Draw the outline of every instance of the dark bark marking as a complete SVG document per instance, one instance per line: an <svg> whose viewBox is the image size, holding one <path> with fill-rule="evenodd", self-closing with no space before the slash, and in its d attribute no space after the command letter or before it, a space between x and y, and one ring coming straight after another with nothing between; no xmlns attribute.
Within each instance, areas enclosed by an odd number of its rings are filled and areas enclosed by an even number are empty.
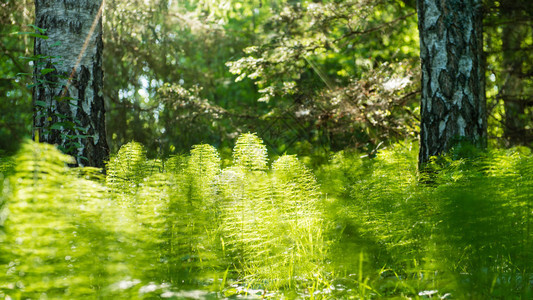
<svg viewBox="0 0 533 300"><path fill-rule="evenodd" d="M455 87L454 81L453 81L451 77L448 73L448 72L444 70L440 72L438 80L443 94L448 100L452 98ZM436 102L439 103L439 101Z"/></svg>
<svg viewBox="0 0 533 300"><path fill-rule="evenodd" d="M440 97L436 97L436 98L433 102L433 111L432 109L433 114L437 116L437 119L441 119L445 117L447 115L448 111L447 99L444 99Z"/></svg>

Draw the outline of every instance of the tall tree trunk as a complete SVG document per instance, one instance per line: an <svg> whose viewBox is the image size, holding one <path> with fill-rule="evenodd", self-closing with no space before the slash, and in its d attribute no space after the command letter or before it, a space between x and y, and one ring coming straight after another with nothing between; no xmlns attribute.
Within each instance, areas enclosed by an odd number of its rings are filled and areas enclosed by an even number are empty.
<svg viewBox="0 0 533 300"><path fill-rule="evenodd" d="M40 59L35 62L34 74L35 84L33 95L34 107L34 137L40 141L58 145L61 150L76 157L77 165L103 167L109 153L105 130L105 113L103 91L102 52L103 48L101 19L103 0L35 0L36 26L46 30L43 34L48 37L36 38L34 52Z"/></svg>
<svg viewBox="0 0 533 300"><path fill-rule="evenodd" d="M421 120L419 163L421 167L428 162L429 158L447 151L459 141L465 140L485 147L487 132L484 69L482 42L482 15L481 0L418 0L417 5L419 22L420 46L422 73Z"/></svg>
<svg viewBox="0 0 533 300"><path fill-rule="evenodd" d="M524 94L521 76L522 70L522 65L525 61L520 50L522 41L527 38L528 31L527 25L510 22L520 17L524 12L515 0L501 1L501 14L504 21L502 33L502 48L503 52L502 75L505 79L499 95L504 103L505 114L504 129L504 134L506 139L510 145L526 145L528 139L526 127L528 123L525 114L525 104L521 99Z"/></svg>

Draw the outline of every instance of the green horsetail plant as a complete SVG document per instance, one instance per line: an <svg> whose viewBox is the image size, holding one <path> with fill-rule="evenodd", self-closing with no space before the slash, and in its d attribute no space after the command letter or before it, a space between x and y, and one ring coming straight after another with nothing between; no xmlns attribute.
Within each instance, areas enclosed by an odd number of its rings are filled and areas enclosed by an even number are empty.
<svg viewBox="0 0 533 300"><path fill-rule="evenodd" d="M432 219L435 224L433 232L433 242L436 246L434 256L442 265L436 265L454 282L447 287L456 289L456 294L462 297L485 298L518 295L523 298L529 298L533 293L530 281L532 277L530 266L533 262L530 257L532 251L528 229L531 225L530 217L532 213L530 205L532 189L531 178L526 175L530 171L522 172L531 158L530 151L512 150L493 150L481 153L476 157L453 161L458 163L445 172L448 183L440 185L434 189L432 196L438 199L434 208L436 212Z"/></svg>
<svg viewBox="0 0 533 300"><path fill-rule="evenodd" d="M273 172L266 172L268 163L266 149L261 140L254 134L246 134L239 137L234 150L234 166L224 169L218 178L218 187L222 196L221 205L222 216L221 237L224 247L225 256L230 258L239 272L241 280L247 284L268 289L291 288L312 282L321 271L320 263L325 259L326 249L323 234L323 217L319 208L321 197L318 184L309 170L293 156L285 156L274 162Z"/></svg>
<svg viewBox="0 0 533 300"><path fill-rule="evenodd" d="M529 155L524 155L518 160L515 167L520 178L517 195L518 201L514 205L517 209L516 217L518 217L517 223L521 230L518 238L520 241L520 261L516 264L523 267L520 270L522 282L527 278L533 278L533 268L533 157L530 151ZM530 286L527 285L527 281L522 284L522 295L524 298L533 297L533 288L530 281Z"/></svg>
<svg viewBox="0 0 533 300"><path fill-rule="evenodd" d="M215 197L215 178L220 172L220 168L221 160L217 151L213 146L205 144L193 146L188 163L186 172L190 177L190 201L191 201L200 207L210 208L214 203Z"/></svg>
<svg viewBox="0 0 533 300"><path fill-rule="evenodd" d="M0 174L3 174L4 178L8 177L13 171L14 169L14 161L11 157L7 156L2 156L2 153L0 153Z"/></svg>
<svg viewBox="0 0 533 300"><path fill-rule="evenodd" d="M208 145L200 145L194 146L189 157L179 156L173 157L166 161L164 172L160 162L147 160L142 145L135 143L130 143L122 147L116 156L112 158L108 166L107 182L113 200L120 204L121 210L120 220L123 235L128 244L124 244L124 252L138 252L136 259L143 264L130 271L136 280L152 282L156 285L166 283L192 285L216 266L216 254L213 249L217 246L216 236L215 178L219 171L220 159L215 148Z"/></svg>
<svg viewBox="0 0 533 300"><path fill-rule="evenodd" d="M193 146L185 169L183 170L186 182L186 194L181 196L188 200L180 209L183 213L182 218L188 222L182 229L188 238L189 246L189 252L183 257L187 263L194 264L195 268L204 272L209 272L210 269L216 269L217 257L215 250L218 244L217 234L218 228L218 211L216 197L216 179L220 171L221 160L217 150L213 146L206 144L202 144Z"/></svg>
<svg viewBox="0 0 533 300"><path fill-rule="evenodd" d="M375 158L371 159L357 157L358 162L350 162L354 157L350 158L347 165L349 172L353 172L359 176L349 175L352 182L348 187L349 200L346 204L348 205L349 223L344 225L344 233L360 235L362 247L353 254L345 253L346 258L353 263L342 263L358 270L358 252L372 251L373 255L365 255L366 259L365 266L371 265L375 261L386 262L388 268L397 269L404 269L412 265L413 260L420 259L419 252L422 246L417 237L427 235L425 227L420 227L418 221L412 217L424 213L425 208L413 199L405 199L405 197L415 198L417 193L416 148L410 143L396 145L380 150ZM379 250L375 249L375 243L386 246ZM353 170L350 165L359 166L359 170ZM398 243L398 237L402 237ZM407 252L413 254L407 256Z"/></svg>
<svg viewBox="0 0 533 300"><path fill-rule="evenodd" d="M338 236L333 246L331 257L335 272L345 275L335 281L347 289L367 290L378 297L392 297L400 295L411 297L423 296L469 298L530 298L533 293L531 286L532 272L531 220L532 168L530 151L514 149L510 150L474 151L470 148L454 149L447 155L437 158L434 163L435 172L432 184L419 184L416 171L416 149L407 145L396 145L380 151L375 159L367 159L356 154L338 153L319 173L334 201L327 216L337 222ZM349 253L365 253L360 258Z"/></svg>
<svg viewBox="0 0 533 300"><path fill-rule="evenodd" d="M111 265L103 265L107 252L101 236L108 236L105 223L95 221L106 205L104 199L104 188L98 183L72 176L67 165L74 159L61 153L51 145L29 141L24 143L20 151L15 157L15 172L10 178L11 188L7 200L9 215L6 225L6 241L1 245L2 260L7 262L4 271L0 273L0 291L11 298L38 298L44 296L55 298L74 298L93 297L104 286L110 283L112 276L107 277L107 269Z"/></svg>
<svg viewBox="0 0 533 300"><path fill-rule="evenodd" d="M116 155L112 156L107 164L107 169L106 184L112 206L119 210L119 214L112 220L112 224L115 225L115 233L120 236L119 243L116 244L116 251L127 253L131 253L138 249L136 257L139 267L127 262L118 266L120 273L127 274L137 280L146 273L151 275L149 271L145 269L146 265L138 262L145 262L150 259L145 255L146 246L152 246L151 244L146 245L144 238L148 238L143 234L145 232L142 221L138 220L139 216L139 206L143 206L144 200L138 194L144 183L144 179L149 176L148 169L148 162L146 157L144 147L140 144L135 142L131 142L122 146Z"/></svg>
<svg viewBox="0 0 533 300"><path fill-rule="evenodd" d="M4 241L5 237L4 230L4 224L6 220L8 212L6 208L6 204L8 193L8 180L7 178L14 168L13 164L13 160L9 157L3 157L1 152L0 155L0 246ZM0 253L0 264L6 264L5 258L7 257L3 257Z"/></svg>
<svg viewBox="0 0 533 300"><path fill-rule="evenodd" d="M241 135L237 140L236 144L233 150L234 165L242 167L249 171L266 171L268 162L267 151L266 147L261 139L254 133L247 133Z"/></svg>
<svg viewBox="0 0 533 300"><path fill-rule="evenodd" d="M235 267L240 270L241 276L249 276L250 272L262 257L257 255L258 249L264 246L261 235L265 232L260 230L262 223L262 215L269 212L265 206L271 198L270 193L269 180L266 172L268 161L266 147L261 139L251 132L239 136L233 150L233 166L224 170L219 180L220 189L223 196L230 197L221 199L222 221L222 241L233 259Z"/></svg>
<svg viewBox="0 0 533 300"><path fill-rule="evenodd" d="M138 268L135 278L139 278L149 282L172 282L172 264L174 259L172 249L173 243L172 228L180 216L179 212L171 211L171 181L167 173L156 173L144 179L142 184L137 193L135 198L132 215L134 219L130 222L137 225L135 228L135 243L137 248L142 250L139 255L138 259L142 259L143 263L148 268Z"/></svg>
<svg viewBox="0 0 533 300"><path fill-rule="evenodd" d="M320 180L328 193L328 204L327 219L334 221L335 228L327 233L332 237L330 257L332 268L340 278L334 280L334 284L339 284L345 289L354 289L363 294L384 297L388 295L411 295L416 293L412 280L423 267L421 261L425 256L425 241L430 234L430 224L426 222L428 207L420 198L416 169L417 151L411 142L390 146L379 151L376 157L370 158L359 153L344 151L333 155L329 164L323 166L318 172Z"/></svg>
<svg viewBox="0 0 533 300"><path fill-rule="evenodd" d="M267 231L263 228L269 223L265 221L265 216L276 217L272 215L271 202L271 190L268 175L264 172L247 172L238 167L231 167L225 169L222 173L219 180L219 188L223 197L220 202L221 218L223 223L221 227L222 240L225 245L225 251L231 258L235 266L240 272L243 277L250 275L250 269L256 271L255 266L262 263L266 257L261 251L269 249L264 244L269 241L265 237L271 235L272 231Z"/></svg>
<svg viewBox="0 0 533 300"><path fill-rule="evenodd" d="M109 188L113 191L121 193L134 193L143 179L149 175L149 166L147 162L145 148L140 144L133 141L122 146L116 155L112 156L107 165L107 172L106 183Z"/></svg>
<svg viewBox="0 0 533 300"><path fill-rule="evenodd" d="M174 174L183 173L184 169L187 167L187 163L188 159L187 155L171 155L164 163L164 171L168 173Z"/></svg>
<svg viewBox="0 0 533 300"><path fill-rule="evenodd" d="M531 285L533 260L532 226L533 208L533 162L531 151L525 149L495 150L475 153L466 148L454 150L434 161L435 174L431 184L421 184L417 177L417 149L410 143L388 146L371 159L346 151L335 154L318 172L318 178L295 156L285 155L273 162L270 170L265 146L255 134L245 134L238 138L234 151L234 165L221 170L218 151L210 145L195 145L188 156L173 156L163 164L145 157L143 147L135 143L127 144L109 161L107 179L95 168L68 168L72 160L50 145L27 142L15 157L0 162L0 170L4 175L0 218L5 221L5 231L0 244L0 298L94 298L131 299L185 296L179 289L214 289L229 297L240 289L264 289L293 297L366 298L405 297L503 298L510 297L527 299L533 296Z"/></svg>
<svg viewBox="0 0 533 300"><path fill-rule="evenodd" d="M127 242L123 247L126 253L137 252L136 261L141 264L129 270L133 277L141 282L150 282L156 286L166 283L192 284L202 269L201 263L209 261L204 253L212 253L203 249L211 247L203 241L209 219L203 202L209 193L213 196L207 189L210 185L204 184L207 173L212 172L213 166L208 157L218 157L215 149L202 145L194 147L190 157L174 157L166 162L166 172L162 170L163 165L156 160L147 160L143 146L137 143L130 143L123 146L115 157L109 162L107 181L113 200L120 204L121 210L120 222L121 232Z"/></svg>
<svg viewBox="0 0 533 300"><path fill-rule="evenodd" d="M290 282L299 283L295 278L312 278L325 271L323 263L327 255L327 246L324 234L328 225L324 220L322 209L324 203L320 188L315 177L310 170L293 155L283 155L272 164L273 174L272 178L276 205L275 209L281 214L277 220L276 229L282 229L275 234L282 237L277 243L280 251L275 255L271 271L282 279L284 272L294 274L294 278L289 278Z"/></svg>

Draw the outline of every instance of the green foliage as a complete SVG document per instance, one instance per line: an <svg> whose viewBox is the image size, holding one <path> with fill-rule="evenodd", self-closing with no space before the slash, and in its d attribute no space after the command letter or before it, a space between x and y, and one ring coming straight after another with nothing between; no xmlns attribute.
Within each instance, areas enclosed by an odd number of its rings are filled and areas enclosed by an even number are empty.
<svg viewBox="0 0 533 300"><path fill-rule="evenodd" d="M325 270L321 264L325 260L326 246L323 235L324 227L320 205L321 197L316 180L304 166L293 156L283 156L273 163L272 172L267 172L266 149L261 140L254 134L243 134L239 138L234 149L234 166L224 169L219 177L219 186L222 196L221 204L222 234L224 249L232 258L241 277L254 286L269 289L278 289L284 287L293 288L297 285L308 285L307 281Z"/></svg>
<svg viewBox="0 0 533 300"><path fill-rule="evenodd" d="M418 40L415 1L386 0L382 1L355 0L339 1L284 0L224 1L113 0L106 2L103 63L106 74L105 94L108 140L114 154L123 145L132 140L144 143L148 157L186 152L194 144L207 142L221 148L231 148L239 132L259 131L268 146L279 153L297 153L299 143L311 142L314 152L321 147L335 151L350 147L371 152L380 143L417 135L419 109L417 99L419 77ZM531 4L527 1L483 0L485 14L484 25L488 98L490 143L494 145L528 145L531 139L531 60ZM0 148L13 153L20 141L32 135L32 106L42 112L47 104L38 101L32 103L29 77L32 67L22 56L38 62L47 60L31 56L34 37L44 36L44 29L27 27L32 23L33 6L31 1L6 1L0 8L0 50L6 58L0 62L0 94L4 97L0 104ZM274 122L288 120L299 126L282 126L283 137L276 131L267 136ZM63 126L83 131L74 120L62 118L55 127ZM522 125L513 133L506 132L507 123ZM516 104L516 112L510 113L504 102ZM52 67L42 70L47 75L55 75Z"/></svg>
<svg viewBox="0 0 533 300"><path fill-rule="evenodd" d="M108 140L113 153L132 139L144 144L148 157L185 153L193 144L206 143L230 149L239 133L251 131L261 133L272 153L298 153L298 144L310 142L314 151L354 148L370 152L380 143L416 136L419 111L417 98L419 87L418 33L414 1L384 0L312 1L258 0L242 2L215 0L196 1L140 0L115 0L106 2L103 63L106 74L105 94ZM487 55L487 94L488 98L490 143L505 146L530 143L531 111L529 100L531 93L531 19L529 2L500 1L486 0L485 5L485 51ZM32 82L16 74L31 74L32 66L19 57L31 58L33 36L44 36L39 28L30 28L33 5L26 1L8 1L0 8L1 26L0 50L6 59L0 61L0 94L5 96L0 106L0 147L13 153L19 142L31 135L32 111L31 91L25 87ZM506 114L523 127L508 137ZM79 127L75 120L61 119L55 127ZM505 100L517 105L516 118L506 112ZM46 103L33 102L37 111L45 109ZM504 47L505 39L511 37L515 41ZM54 75L51 67L42 71Z"/></svg>
<svg viewBox="0 0 533 300"><path fill-rule="evenodd" d="M215 194L215 180L220 170L221 161L217 151L213 146L205 144L193 146L186 171L189 178L191 194L190 201L199 203L206 202L202 205L209 206L213 205Z"/></svg>
<svg viewBox="0 0 533 300"><path fill-rule="evenodd" d="M118 191L128 191L137 187L147 175L148 169L144 148L140 143L132 142L123 146L115 156L111 157L107 167L108 176L106 178L108 186Z"/></svg>
<svg viewBox="0 0 533 300"><path fill-rule="evenodd" d="M53 99L33 99L33 124L32 131L36 141L39 141L39 137L54 135L59 137L63 142L57 147L64 153L86 161L87 158L79 155L77 150L81 147L80 143L82 139L88 138L88 128L82 127L82 122L74 117L66 115L64 111L60 113L57 108L64 105L69 106L76 106L76 99L65 95L65 90L59 94L54 95ZM20 56L21 60L31 64L33 71L32 73L20 73L16 75L23 77L26 76L34 82L26 87L33 89L63 89L63 85L69 80L68 74L57 70L63 63L61 56L36 54L32 56ZM18 32L19 35L27 35L36 39L48 39L46 33L47 29L38 27L34 25L29 25L35 32ZM49 47L56 47L61 45L61 41L57 41Z"/></svg>
<svg viewBox="0 0 533 300"><path fill-rule="evenodd" d="M116 154L110 158L105 175L92 168L67 168L70 159L51 147L27 142L15 157L0 157L0 298L119 298L188 297L181 290L193 288L199 297L234 296L249 290L267 288L275 297L374 298L435 296L461 298L531 298L532 257L531 222L533 179L533 160L528 149L481 151L463 144L432 162L431 173L416 173L416 146L409 142L378 149L380 144L417 133L418 39L414 1L309 1L226 1L108 0L104 25L107 118L109 139ZM520 105L515 118L525 124L520 143L527 144L532 111L527 99L531 91L531 28L530 4L488 0L486 4L485 31L490 135L498 138L491 142L507 146L504 95ZM0 8L0 52L4 53L0 65L0 149L15 152L18 142L31 135L31 94L20 74L31 74L31 68L20 56L35 64L50 58L31 57L32 37L45 38L44 29L22 27L31 22L32 6L28 1L4 1ZM266 146L281 153L305 150L304 160L286 154L270 164ZM59 119L50 129L79 126L76 120ZM194 146L189 155L174 155L165 161L146 158L186 152L191 144L211 143ZM328 158L315 155L347 147L359 149L365 154L346 149ZM231 160L231 145L241 132L261 131L266 143L254 134L243 134L237 139ZM504 45L509 28L516 34L514 43ZM313 158L318 181L305 165ZM35 101L36 112L47 110L46 103ZM43 69L42 75L53 75L53 67Z"/></svg>
<svg viewBox="0 0 533 300"><path fill-rule="evenodd" d="M61 153L50 145L27 142L13 160L14 170L9 173L9 188L4 196L9 212L0 260L3 269L0 288L2 295L16 298L53 297L85 298L89 297L144 298L153 295L178 295L181 288L204 286L214 278L225 277L223 285L213 281L212 288L230 294L237 292L231 288L227 289L228 279L249 287L262 288L293 288L298 284L308 285L307 281L325 269L320 265L325 260L324 223L320 208L321 194L315 178L294 156L283 156L275 162L273 171L268 171L266 148L255 134L244 134L235 147L235 165L221 171L218 151L208 144L194 146L189 157L173 157L164 164L156 160L147 160L143 146L134 142L125 145L109 160L105 181L97 168L69 168L72 158ZM8 162L2 164L2 169L8 169Z"/></svg>
<svg viewBox="0 0 533 300"><path fill-rule="evenodd" d="M435 161L432 184L423 183L417 180L416 163L417 148L407 143L380 151L375 159L367 160L359 158L357 154L339 153L319 173L319 177L335 201L334 211L329 212L336 221L342 233L333 249L352 249L348 251L333 250L335 263L348 274L358 268L358 257L347 253L366 253L362 268L368 280L363 282L373 288L373 294L382 296L404 295L410 297L430 293L443 297L448 293L457 298L530 297L533 292L527 278L531 278L532 253L531 236L531 188L530 177L524 175L525 166L531 163L531 153L515 149L506 151L494 150L487 152L473 151L468 147L452 150L450 154ZM362 285L357 277L343 283L356 287Z"/></svg>
<svg viewBox="0 0 533 300"><path fill-rule="evenodd" d="M1 291L12 297L21 298L33 298L40 297L42 293L47 293L51 298L66 295L73 297L83 297L94 293L90 286L97 288L101 276L109 266L103 265L98 261L108 254L100 248L106 244L97 241L92 233L98 232L105 223L100 221L98 212L104 208L104 188L97 183L71 176L67 164L72 162L72 158L59 153L53 146L28 142L14 158L15 166L14 173L10 178L10 190L7 198L8 216L6 224L6 236L2 248L2 261L7 262L3 266Z"/></svg>
<svg viewBox="0 0 533 300"><path fill-rule="evenodd" d="M7 177L11 175L14 167L14 161L9 157L3 157L0 152L0 242L4 239L3 232L3 228L5 220L7 215L7 211L5 208L5 204L7 197L7 181L8 181Z"/></svg>
<svg viewBox="0 0 533 300"><path fill-rule="evenodd" d="M0 9L0 51L2 55L0 62L0 94L3 98L0 102L0 153L3 149L11 154L15 153L19 144L26 138L31 135L32 113L31 90L25 87L31 83L30 78L19 76L22 73L31 74L31 67L20 59L21 56L29 56L31 51L30 48L34 41L27 35L17 35L16 32L29 30L25 25L32 23L32 7L26 7L28 3L25 1L4 1Z"/></svg>
<svg viewBox="0 0 533 300"><path fill-rule="evenodd" d="M224 63L239 52L254 39L252 23L258 21L253 8L260 6L259 1L241 2L199 1L175 1L159 0L146 2L141 0L125 1L106 2L104 29L104 67L106 71L106 86L107 122L110 145L114 153L124 144L133 139L145 144L148 155L184 153L194 144L207 142L219 146L232 147L238 127L246 128L248 111L263 112L265 108L259 108L255 101L256 91L252 83L231 84L233 76L227 69ZM229 118L221 119L220 107L236 112ZM260 12L269 14L269 9L265 4Z"/></svg>
<svg viewBox="0 0 533 300"><path fill-rule="evenodd" d="M352 0L348 1L309 1L287 2L280 9L261 24L259 38L254 44L244 50L244 57L226 63L233 74L238 75L236 82L247 78L254 81L261 96L257 101L269 103L272 111L264 117L272 121L287 111L294 110L292 117L298 120L298 124L313 124L308 127L310 137L315 140L323 139L322 135L328 135L327 146L333 149L341 149L347 146L361 148L368 143L376 145L380 141L413 135L417 128L411 116L418 114L414 100L417 90L418 69L414 58L418 58L418 38L414 11L406 10L403 4L398 1L381 1Z"/></svg>
<svg viewBox="0 0 533 300"><path fill-rule="evenodd" d="M282 155L269 167L264 143L254 134L242 134L234 148L234 164L221 169L220 155L214 147L206 144L194 146L189 156L175 156L164 162L146 159L143 145L134 142L127 144L110 160L105 180L97 168L68 168L72 159L49 145L26 142L18 154L0 163L4 175L0 219L5 225L0 246L0 293L11 298L95 298L136 299L156 297L187 297L187 289L202 297L233 296L238 294L271 292L273 297L322 297L343 298L424 297L428 295L463 298L515 297L530 298L533 293L529 281L533 273L532 215L533 159L528 149L479 151L462 144L434 162L432 183L422 183L416 169L417 148L408 142L389 146L379 151L374 158L346 151L335 154L317 170L318 178L294 155Z"/></svg>
<svg viewBox="0 0 533 300"><path fill-rule="evenodd" d="M515 146L519 145L532 146L533 133L530 129L532 124L532 113L531 104L528 100L533 94L533 66L530 62L533 58L532 48L533 44L532 32L533 15L530 13L533 9L532 3L527 1L491 0L484 0L485 9L484 22L484 42L487 54L486 61L486 83L489 131L489 136L495 137L488 141L495 145L507 146Z"/></svg>
<svg viewBox="0 0 533 300"><path fill-rule="evenodd" d="M247 133L249 134L244 134L239 137L234 148L233 153L234 165L241 167L248 171L265 171L267 168L267 150L261 139L256 136L258 135Z"/></svg>

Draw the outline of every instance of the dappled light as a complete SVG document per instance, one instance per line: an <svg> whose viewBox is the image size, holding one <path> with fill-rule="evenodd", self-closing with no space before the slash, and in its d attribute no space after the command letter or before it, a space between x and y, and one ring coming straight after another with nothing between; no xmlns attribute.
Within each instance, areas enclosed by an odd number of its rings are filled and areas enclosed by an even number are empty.
<svg viewBox="0 0 533 300"><path fill-rule="evenodd" d="M407 142L379 152L375 159L361 158L359 153L339 152L313 173L295 156L285 155L270 163L260 138L253 134L244 134L237 140L231 165L222 168L218 150L208 145L195 145L189 155L160 160L147 159L142 145L130 142L111 158L105 180L88 169L70 169L66 166L72 159L48 145L27 142L12 161L2 161L2 169L7 176L3 191L3 215L7 215L2 246L2 293L16 298L55 297L81 298L90 297L135 298L177 296L198 293L203 297L226 297L249 294L258 297L268 294L272 297L384 297L396 295L414 296L432 292L437 296L472 297L530 295L531 266L533 252L530 214L533 160L529 151L515 150L479 153L473 158L452 159L453 153L438 164L437 186L418 183L416 169L416 147Z"/></svg>
<svg viewBox="0 0 533 300"><path fill-rule="evenodd" d="M439 1L435 0L3 0L0 9L0 299L516 299L533 299L533 12L533 1L495 0Z"/></svg>

